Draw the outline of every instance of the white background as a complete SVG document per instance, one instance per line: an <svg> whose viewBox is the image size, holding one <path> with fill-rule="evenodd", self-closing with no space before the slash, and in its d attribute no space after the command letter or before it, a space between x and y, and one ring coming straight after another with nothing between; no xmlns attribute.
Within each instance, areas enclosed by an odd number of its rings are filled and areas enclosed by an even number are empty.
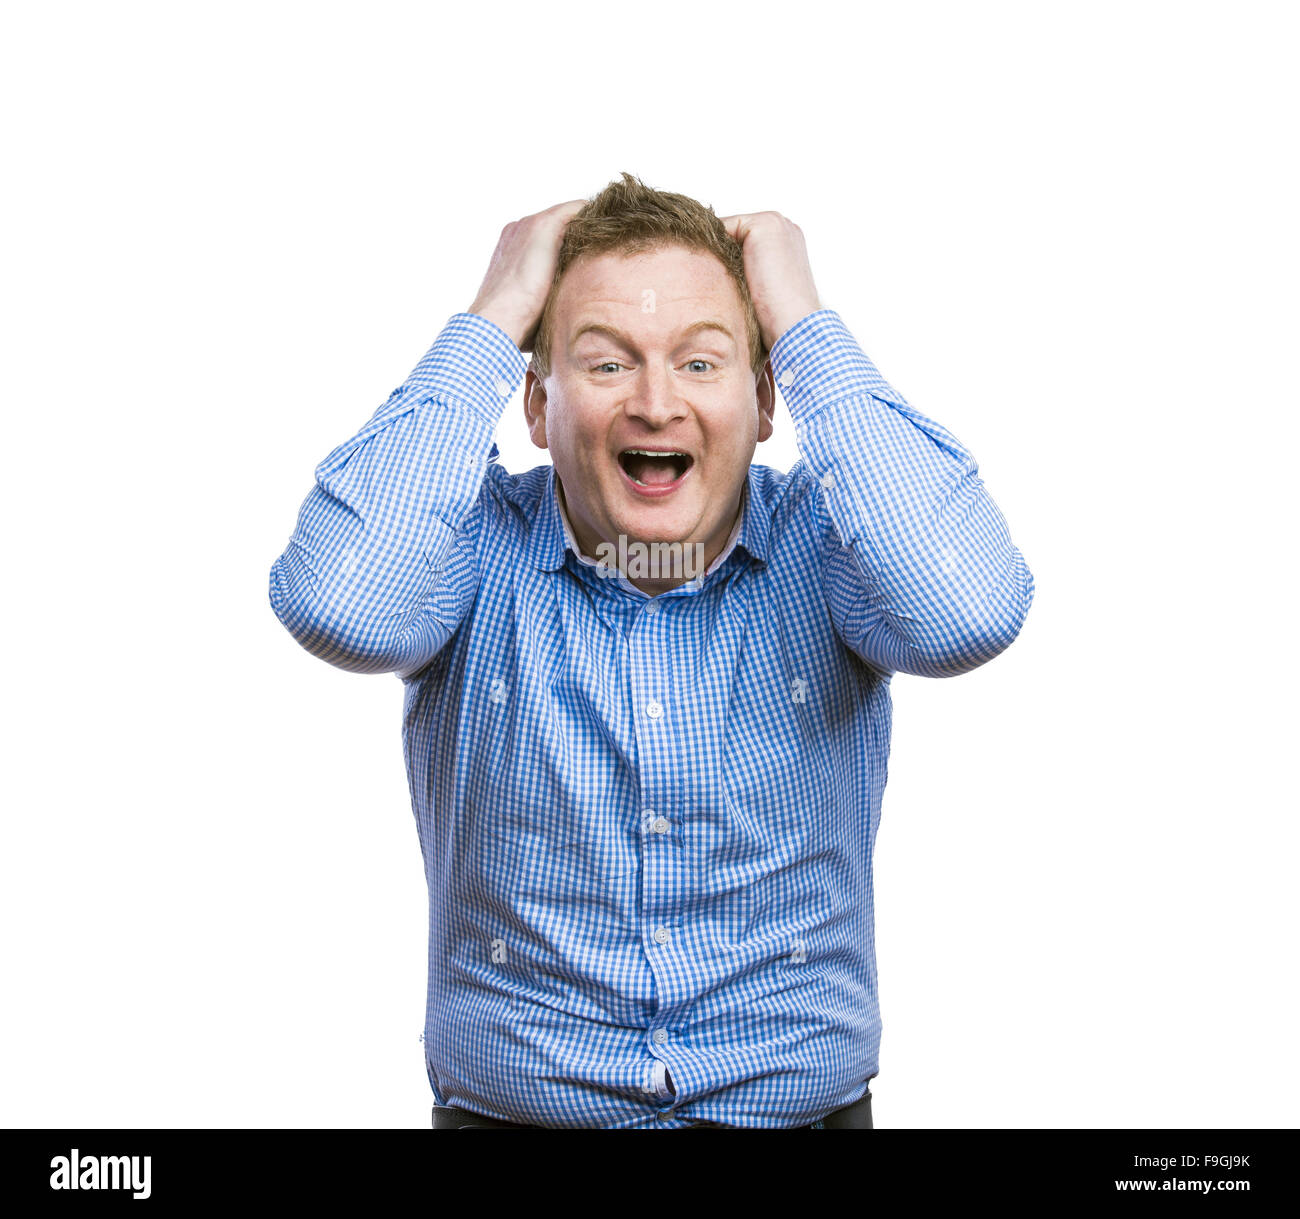
<svg viewBox="0 0 1300 1219"><path fill-rule="evenodd" d="M431 1098L422 1058L427 893L401 756L399 680L336 671L302 651L272 615L266 583L320 462L400 384L449 316L469 306L505 222L599 189L623 170L730 212L776 209L803 227L820 289L896 389L969 445L1037 580L1037 598L1017 643L989 666L955 680L895 679L895 746L875 862L883 1037L875 1116L880 1127L1293 1127L1297 1087L1295 679L1297 237L1295 35L1286 5L687 3L363 4L50 4L7 7L0 74L4 108L5 724L0 1124L11 1126L428 1126ZM526 440L518 396L499 429L504 465L517 472L547 459ZM785 408L756 461L786 469L797 456Z"/></svg>

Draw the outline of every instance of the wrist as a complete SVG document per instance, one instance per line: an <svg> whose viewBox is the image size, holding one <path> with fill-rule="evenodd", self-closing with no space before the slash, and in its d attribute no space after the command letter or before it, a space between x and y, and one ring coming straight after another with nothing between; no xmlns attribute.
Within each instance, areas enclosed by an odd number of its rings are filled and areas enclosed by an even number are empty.
<svg viewBox="0 0 1300 1219"><path fill-rule="evenodd" d="M476 300L466 311L484 318L496 325L508 335L517 347L521 348L527 333L529 323L527 319L522 319L517 312L493 304L489 302L485 303Z"/></svg>
<svg viewBox="0 0 1300 1219"><path fill-rule="evenodd" d="M813 313L821 311L824 307L817 299L813 299L784 309L778 314L771 314L763 324L765 344L770 352L779 339L797 324Z"/></svg>

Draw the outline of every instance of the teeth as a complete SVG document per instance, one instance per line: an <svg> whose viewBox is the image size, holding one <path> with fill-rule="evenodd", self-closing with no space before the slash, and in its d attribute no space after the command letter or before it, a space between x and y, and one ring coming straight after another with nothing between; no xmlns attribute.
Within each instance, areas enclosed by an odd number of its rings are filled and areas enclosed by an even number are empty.
<svg viewBox="0 0 1300 1219"><path fill-rule="evenodd" d="M671 450L658 450L626 449L621 451L620 455L639 455L654 458L681 458L688 462L694 461L689 454L681 451ZM629 472L628 477L638 486L647 487L651 485L633 477Z"/></svg>

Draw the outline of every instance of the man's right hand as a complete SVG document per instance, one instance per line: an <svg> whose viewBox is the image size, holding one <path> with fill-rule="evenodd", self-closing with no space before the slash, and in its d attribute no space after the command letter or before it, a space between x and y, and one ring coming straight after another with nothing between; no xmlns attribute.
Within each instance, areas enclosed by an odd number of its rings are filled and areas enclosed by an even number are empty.
<svg viewBox="0 0 1300 1219"><path fill-rule="evenodd" d="M488 269L474 302L467 311L484 317L504 330L522 351L530 351L555 272L561 240L568 221L586 204L587 200L572 200L507 224L502 231Z"/></svg>

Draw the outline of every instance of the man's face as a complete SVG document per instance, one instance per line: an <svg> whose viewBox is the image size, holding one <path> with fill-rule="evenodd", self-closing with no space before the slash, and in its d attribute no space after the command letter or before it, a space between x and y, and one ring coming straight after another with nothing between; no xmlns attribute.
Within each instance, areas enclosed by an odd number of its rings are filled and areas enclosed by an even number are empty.
<svg viewBox="0 0 1300 1219"><path fill-rule="evenodd" d="M555 300L551 374L542 385L530 370L525 382L525 409L534 443L550 450L567 512L582 550L593 557L597 545L625 535L628 541L704 543L706 563L716 558L730 533L756 443L771 435L774 392L770 363L757 378L751 370L741 295L719 260L710 254L674 246L634 257L613 253L579 260L564 275Z"/></svg>

